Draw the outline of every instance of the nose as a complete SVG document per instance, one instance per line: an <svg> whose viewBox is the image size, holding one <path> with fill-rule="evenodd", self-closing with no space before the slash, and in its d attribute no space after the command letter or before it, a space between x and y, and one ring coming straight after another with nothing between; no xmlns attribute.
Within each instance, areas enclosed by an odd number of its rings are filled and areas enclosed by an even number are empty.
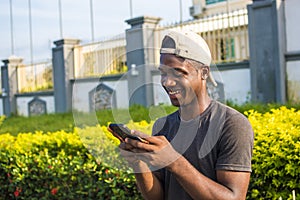
<svg viewBox="0 0 300 200"><path fill-rule="evenodd" d="M168 87L175 86L176 85L176 81L170 76L162 76L161 78L161 82L164 87Z"/></svg>

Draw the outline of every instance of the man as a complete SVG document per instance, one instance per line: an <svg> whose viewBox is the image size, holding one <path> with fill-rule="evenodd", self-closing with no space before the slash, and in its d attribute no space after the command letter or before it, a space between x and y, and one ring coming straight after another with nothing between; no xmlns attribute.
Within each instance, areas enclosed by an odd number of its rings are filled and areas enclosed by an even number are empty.
<svg viewBox="0 0 300 200"><path fill-rule="evenodd" d="M210 72L211 53L206 43L198 34L188 31L172 31L164 37L160 51L161 55L160 61L161 83L168 95L173 105L179 107L178 111L156 121L152 136L146 138L149 144L143 143L136 140L127 139L120 146L123 155L134 169L138 187L145 199L181 199L245 199L250 178L253 141L253 132L250 124L244 116L236 111L210 98L207 91L207 81L211 81L216 84ZM143 135L137 131L133 131L134 134Z"/></svg>

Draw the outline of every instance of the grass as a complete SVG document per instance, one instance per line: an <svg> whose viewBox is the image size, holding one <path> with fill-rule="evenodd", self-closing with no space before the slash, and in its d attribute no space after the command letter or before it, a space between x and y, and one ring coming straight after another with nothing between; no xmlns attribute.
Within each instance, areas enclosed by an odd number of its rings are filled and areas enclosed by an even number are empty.
<svg viewBox="0 0 300 200"><path fill-rule="evenodd" d="M17 135L19 133L35 132L37 130L41 130L45 132L51 132L59 130L72 131L74 127L74 122L73 117L71 113L67 113L63 114L50 114L38 116L25 117L21 116L12 116L8 118L5 119L0 127L0 134L3 133L9 133L13 135Z"/></svg>
<svg viewBox="0 0 300 200"><path fill-rule="evenodd" d="M4 120L1 126L0 122L0 134L9 133L15 136L19 133L26 133L30 132L34 133L35 131L52 132L60 130L63 130L67 132L72 132L75 126L84 126L89 125L93 126L96 123L102 125L106 125L110 122L127 123L131 120L136 122L144 120L148 122L164 115L172 112L176 110L176 108L172 106L159 106L147 108L139 105L134 105L128 109L124 109L110 110L110 109L98 111L96 115L92 114L91 115L78 112L70 113L47 114L45 115L25 117L21 116L12 116Z"/></svg>
<svg viewBox="0 0 300 200"><path fill-rule="evenodd" d="M177 108L170 106L160 105L162 106L155 106L148 108L138 105L133 105L128 109L106 110L102 110L96 113L96 115L88 115L81 113L76 113L50 114L38 116L25 117L19 116L13 116L5 119L2 124L2 126L0 122L0 134L9 133L13 135L17 135L19 133L36 132L34 131L52 132L60 130L63 130L67 132L72 132L75 126L90 125L95 125L95 123L102 125L106 125L110 122L127 123L131 120L136 122L144 120L149 122L167 114L174 112ZM247 103L243 105L239 105L228 102L227 104L232 107L243 113L246 111L253 109L261 113L269 112L272 108L277 108L283 105L275 104ZM287 104L286 106L289 108L293 107L298 110L300 109L300 105Z"/></svg>

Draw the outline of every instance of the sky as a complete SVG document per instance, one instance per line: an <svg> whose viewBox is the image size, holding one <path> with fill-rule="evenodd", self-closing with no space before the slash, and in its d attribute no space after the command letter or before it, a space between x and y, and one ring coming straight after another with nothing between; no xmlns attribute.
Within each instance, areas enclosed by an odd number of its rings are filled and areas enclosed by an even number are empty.
<svg viewBox="0 0 300 200"><path fill-rule="evenodd" d="M131 18L130 5L130 0L5 0L0 0L0 22L1 26L0 33L0 60L6 59L13 54L24 59L23 63L44 61L51 58L52 51L51 50L54 46L53 41L61 40L61 34L59 12L59 2L61 2L62 24L62 30L63 38L70 38L79 39L84 43L90 42L92 38L91 23L91 16L90 1L93 5L94 37L95 41L105 38L123 33L130 26L124 21ZM132 4L132 17L147 16L162 17L161 23L162 25L180 21L180 10L182 10L182 20L185 21L192 18L189 14L189 9L192 5L192 0L131 0ZM31 30L30 28L29 1L31 5ZM12 6L12 12L10 10L10 1ZM30 41L30 35L32 38L32 43ZM32 55L30 48L32 44ZM11 13L12 13L12 23L11 22ZM11 32L11 23L13 27Z"/></svg>

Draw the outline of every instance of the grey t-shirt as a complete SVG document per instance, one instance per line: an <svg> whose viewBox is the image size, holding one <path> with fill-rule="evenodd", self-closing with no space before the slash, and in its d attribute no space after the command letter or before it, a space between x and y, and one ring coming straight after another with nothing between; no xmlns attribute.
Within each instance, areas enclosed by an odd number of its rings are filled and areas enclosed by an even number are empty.
<svg viewBox="0 0 300 200"><path fill-rule="evenodd" d="M156 121L153 127L153 135L164 135L170 142L175 150L179 152L198 170L203 174L213 180L217 182L216 174L216 170L226 170L251 172L251 163L254 133L251 126L247 118L237 111L227 106L216 101L211 101L209 107L199 116L189 121L184 121L180 119L179 110L173 113ZM162 183L164 187L165 195L165 199L191 199L174 176L164 168L159 170L161 173Z"/></svg>

